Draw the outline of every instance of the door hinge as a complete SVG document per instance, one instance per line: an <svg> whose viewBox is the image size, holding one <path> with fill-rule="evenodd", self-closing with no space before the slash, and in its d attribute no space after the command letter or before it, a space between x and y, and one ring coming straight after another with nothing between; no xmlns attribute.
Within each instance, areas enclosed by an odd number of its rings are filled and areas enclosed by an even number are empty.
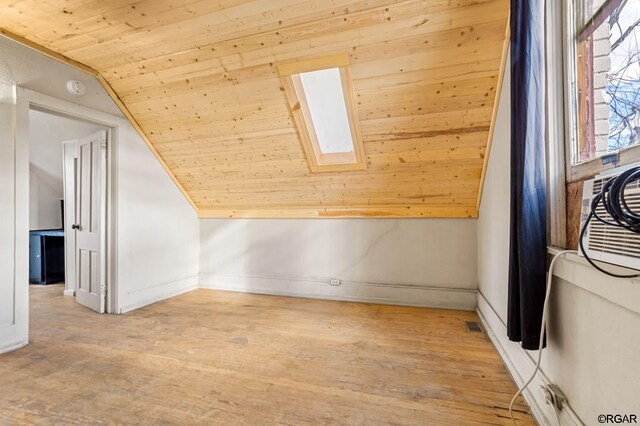
<svg viewBox="0 0 640 426"><path fill-rule="evenodd" d="M101 149L106 149L107 147L108 138L106 132L102 132L100 136L100 143Z"/></svg>

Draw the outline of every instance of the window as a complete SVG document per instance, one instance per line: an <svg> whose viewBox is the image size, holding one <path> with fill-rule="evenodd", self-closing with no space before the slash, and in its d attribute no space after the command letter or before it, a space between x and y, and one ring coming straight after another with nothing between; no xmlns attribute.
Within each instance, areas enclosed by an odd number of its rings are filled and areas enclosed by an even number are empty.
<svg viewBox="0 0 640 426"><path fill-rule="evenodd" d="M577 136L572 143L571 164L579 164L604 155L616 152L640 143L640 0L574 0L574 18L575 75L574 104L576 115L573 120Z"/></svg>
<svg viewBox="0 0 640 426"><path fill-rule="evenodd" d="M349 71L349 58L345 55L341 55L280 65L279 70L293 116L311 172L358 170L366 169L366 164Z"/></svg>

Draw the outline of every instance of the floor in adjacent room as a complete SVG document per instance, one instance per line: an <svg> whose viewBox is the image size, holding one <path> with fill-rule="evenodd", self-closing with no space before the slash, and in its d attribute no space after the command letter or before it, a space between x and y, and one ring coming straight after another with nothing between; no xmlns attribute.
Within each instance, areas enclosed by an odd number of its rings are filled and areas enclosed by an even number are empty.
<svg viewBox="0 0 640 426"><path fill-rule="evenodd" d="M469 312L351 303L197 290L121 316L99 315L75 303L74 298L62 296L62 286L31 287L30 345L0 357L0 424L154 424L295 425L318 424L370 425L375 424L412 425L511 424L508 415L509 400L516 389L498 354L484 333L467 331L464 321L478 321L476 314ZM534 424L524 405L516 405L518 424Z"/></svg>

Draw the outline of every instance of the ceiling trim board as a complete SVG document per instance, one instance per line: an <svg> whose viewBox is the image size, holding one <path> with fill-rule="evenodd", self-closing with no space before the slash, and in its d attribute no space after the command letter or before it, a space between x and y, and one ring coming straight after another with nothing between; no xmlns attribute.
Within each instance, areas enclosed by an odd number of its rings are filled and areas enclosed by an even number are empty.
<svg viewBox="0 0 640 426"><path fill-rule="evenodd" d="M198 218L231 218L272 219L295 218L301 219L334 218L461 218L478 218L478 213L474 206L371 206L367 207L323 208L293 208L271 209L199 209Z"/></svg>
<svg viewBox="0 0 640 426"><path fill-rule="evenodd" d="M27 39L12 32L0 27L0 34L22 45L45 55L53 59L73 67L92 76L96 76L100 73L91 67L67 57L64 55L42 46Z"/></svg>
<svg viewBox="0 0 640 426"><path fill-rule="evenodd" d="M484 156L478 191L478 196L475 209L479 211L482 199L484 183L487 171L489 159L495 128L499 106L499 102L502 90L504 75L507 66L507 62L510 40L510 14L507 18L505 33L505 37L503 43L501 60L494 98L493 108Z"/></svg>

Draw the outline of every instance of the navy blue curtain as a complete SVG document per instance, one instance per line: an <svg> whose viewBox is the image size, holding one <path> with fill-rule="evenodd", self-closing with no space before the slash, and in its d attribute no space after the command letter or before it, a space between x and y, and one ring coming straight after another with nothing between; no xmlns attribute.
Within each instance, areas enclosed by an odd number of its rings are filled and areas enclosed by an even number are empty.
<svg viewBox="0 0 640 426"><path fill-rule="evenodd" d="M521 341L524 349L538 349L546 284L546 191L545 136L544 4L544 0L511 0L511 38L510 42L511 66L511 177L510 254L507 336L513 341Z"/></svg>

